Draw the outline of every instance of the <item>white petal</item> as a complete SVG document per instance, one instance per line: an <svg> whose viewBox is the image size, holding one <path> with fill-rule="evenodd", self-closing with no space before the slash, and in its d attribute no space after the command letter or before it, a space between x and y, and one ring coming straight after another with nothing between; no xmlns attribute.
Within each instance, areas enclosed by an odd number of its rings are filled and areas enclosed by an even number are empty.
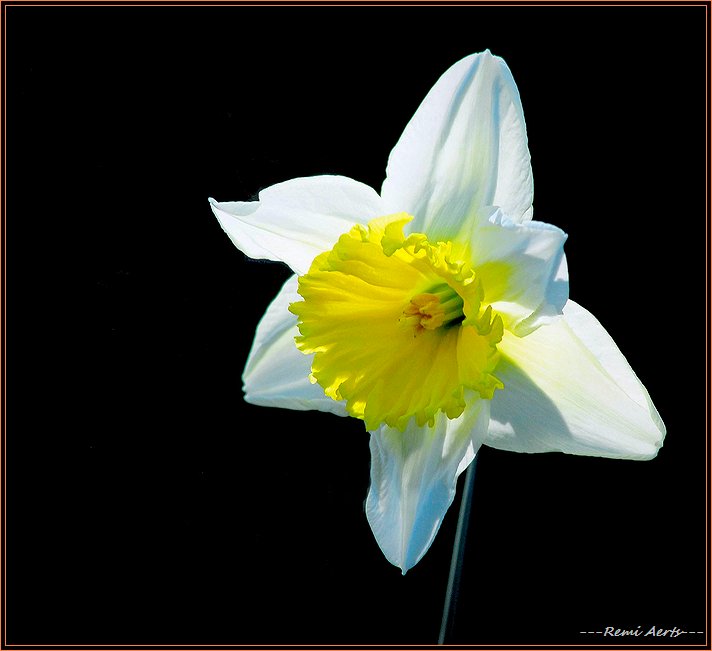
<svg viewBox="0 0 712 651"><path fill-rule="evenodd" d="M380 197L372 188L349 178L338 176L317 176L291 180L271 186L260 192L258 202L220 202L210 199L214 214L235 245L249 257L285 262L298 274L306 273L316 255L331 248L341 234L345 233L356 223L365 224L371 219L384 214Z"/></svg>
<svg viewBox="0 0 712 651"><path fill-rule="evenodd" d="M371 484L366 503L367 517L376 539L386 558L405 572L416 564L429 548L455 495L457 477L464 471L473 459L486 433L490 402L472 396L465 411L458 419L448 420L442 413L438 416L434 427L418 427L412 422L403 432L384 426L371 434Z"/></svg>
<svg viewBox="0 0 712 651"><path fill-rule="evenodd" d="M425 232L433 240L455 239L461 225L467 224L469 233L483 206L498 205L515 222L531 220L533 189L532 174L522 107L518 91L506 62L487 51L463 59L450 68L436 83L419 107L390 155L382 194L388 213L404 211L416 217L409 227L414 231Z"/></svg>
<svg viewBox="0 0 712 651"><path fill-rule="evenodd" d="M297 317L288 311L289 304L301 300L297 292L297 276L293 276L285 284L267 310L257 328L254 341L243 374L245 400L252 404L300 410L321 410L343 416L347 415L344 404L333 400L325 395L319 384L312 384L309 379L312 357L303 354L295 347L294 338L299 334L296 326Z"/></svg>
<svg viewBox="0 0 712 651"><path fill-rule="evenodd" d="M570 300L565 307L563 318L522 338L506 334L499 347L504 355L495 372L504 384L504 389L496 392L492 401L490 426L486 444L496 448L521 452L561 451L566 453L614 458L653 459L662 443L666 430L647 392L603 326L588 311Z"/></svg>
<svg viewBox="0 0 712 651"><path fill-rule="evenodd" d="M484 288L486 302L504 318L506 328L522 336L560 315L568 297L568 274L563 248L567 235L557 227L540 222L532 221L522 224L514 223L496 209L487 221L478 225L472 237L473 259Z"/></svg>

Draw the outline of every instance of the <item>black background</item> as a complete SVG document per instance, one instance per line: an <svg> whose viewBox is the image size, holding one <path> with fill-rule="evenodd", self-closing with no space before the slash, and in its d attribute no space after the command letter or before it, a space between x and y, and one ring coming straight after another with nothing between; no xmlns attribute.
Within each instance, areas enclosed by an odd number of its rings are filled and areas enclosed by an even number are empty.
<svg viewBox="0 0 712 651"><path fill-rule="evenodd" d="M605 627L670 626L706 631L704 259L705 235L705 7L246 7L38 7L6 5L6 98L7 642L30 644L434 644L437 639L459 497L425 559L404 577L382 557L362 512L368 484L368 437L360 423L328 415L252 407L242 401L240 377L256 324L289 272L282 264L249 261L235 249L212 215L206 199L247 200L269 184L300 176L341 173L380 189L389 152L429 87L458 58L487 48L506 59L519 86L527 120L536 188L535 217L566 229L572 297L598 315L646 385L669 429L665 447L655 461L640 463L557 455L521 455L482 449L454 643L464 644L607 644L619 641L579 634ZM685 636L673 643L703 642L703 636Z"/></svg>

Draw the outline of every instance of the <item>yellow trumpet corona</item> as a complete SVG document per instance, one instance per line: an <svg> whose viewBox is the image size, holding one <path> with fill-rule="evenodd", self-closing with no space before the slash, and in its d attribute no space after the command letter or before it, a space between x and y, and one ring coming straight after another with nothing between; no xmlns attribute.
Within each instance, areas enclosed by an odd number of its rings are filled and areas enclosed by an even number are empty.
<svg viewBox="0 0 712 651"><path fill-rule="evenodd" d="M479 277L466 261L455 258L451 242L430 243L422 233L404 234L403 228L413 217L400 213L371 220L366 227L358 225L340 237L333 248L316 257L308 273L299 278L299 293L304 301L291 304L290 310L299 317L297 346L304 354L314 354L311 376L333 400L345 400L348 413L363 420L370 431L383 424L403 430L413 416L419 425L432 424L439 410L451 418L459 417L465 408L464 391L470 388L489 400L502 384L494 374L498 357L496 348L503 335L502 319L483 303L484 293Z"/></svg>

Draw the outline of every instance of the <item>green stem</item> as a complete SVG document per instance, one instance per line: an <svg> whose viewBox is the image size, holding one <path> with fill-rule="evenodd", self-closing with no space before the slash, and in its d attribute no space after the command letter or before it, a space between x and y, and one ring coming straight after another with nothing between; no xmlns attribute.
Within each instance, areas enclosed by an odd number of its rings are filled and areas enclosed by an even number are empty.
<svg viewBox="0 0 712 651"><path fill-rule="evenodd" d="M466 474L455 537L448 581L445 597L442 620L438 641L438 645L442 645L452 638L455 627L455 619L464 559L466 539L469 522L477 458L477 455L468 468Z"/></svg>

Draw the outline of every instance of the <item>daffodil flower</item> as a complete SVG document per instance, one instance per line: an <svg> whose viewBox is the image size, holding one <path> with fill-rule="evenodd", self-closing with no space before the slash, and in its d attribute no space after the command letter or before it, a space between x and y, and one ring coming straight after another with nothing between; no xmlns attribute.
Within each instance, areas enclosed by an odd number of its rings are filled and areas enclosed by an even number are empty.
<svg viewBox="0 0 712 651"><path fill-rule="evenodd" d="M258 202L210 202L217 219L237 247L249 257L285 262L294 272L260 320L243 376L245 399L253 404L303 410L319 410L361 419L370 435L371 482L366 504L367 517L378 544L389 561L407 572L427 552L455 495L457 478L474 459L481 444L517 452L550 452L643 460L655 457L666 431L649 395L603 326L585 309L568 298L568 273L563 247L567 235L555 226L532 220L532 173L520 96L506 62L485 51L460 60L441 77L423 101L391 153L381 194L360 182L340 176L297 178L260 191Z"/></svg>

